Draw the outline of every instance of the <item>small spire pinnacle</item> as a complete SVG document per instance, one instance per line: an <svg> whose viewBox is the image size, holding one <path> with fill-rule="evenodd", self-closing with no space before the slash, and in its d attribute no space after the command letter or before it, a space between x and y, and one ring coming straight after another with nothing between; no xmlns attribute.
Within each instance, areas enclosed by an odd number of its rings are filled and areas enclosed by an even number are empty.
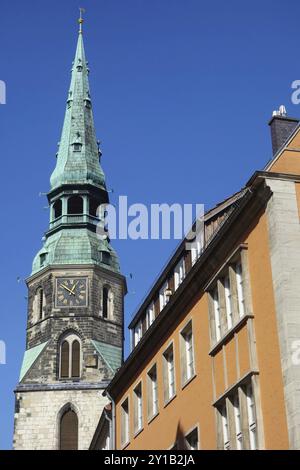
<svg viewBox="0 0 300 470"><path fill-rule="evenodd" d="M85 9L83 8L79 8L80 14L80 16L78 20L79 26L79 34L82 34L82 25L84 21L82 14L85 13Z"/></svg>

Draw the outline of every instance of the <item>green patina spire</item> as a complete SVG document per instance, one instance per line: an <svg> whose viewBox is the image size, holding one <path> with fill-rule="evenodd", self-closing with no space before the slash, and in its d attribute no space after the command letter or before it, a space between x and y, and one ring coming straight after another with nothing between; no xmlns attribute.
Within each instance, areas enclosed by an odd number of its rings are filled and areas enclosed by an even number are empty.
<svg viewBox="0 0 300 470"><path fill-rule="evenodd" d="M72 69L71 83L68 95L67 104L56 166L50 179L51 189L48 195L50 210L50 226L45 235L43 248L36 255L33 262L33 274L50 265L67 265L94 264L119 272L119 264L117 255L111 246L108 238L102 239L98 238L96 229L100 219L96 208L100 205L108 202L108 196L105 184L105 177L99 162L99 151L97 143L92 110L88 78L89 69L85 56L82 31L83 20L81 16L79 20L80 26L75 58Z"/></svg>
<svg viewBox="0 0 300 470"><path fill-rule="evenodd" d="M81 18L77 47L72 69L71 85L69 90L62 134L57 157L57 162L56 167L50 179L52 190L63 184L82 183L90 183L105 189L105 179L104 174L99 164L99 153L95 131L94 124L90 91L88 78L89 70L85 55L82 30L82 20Z"/></svg>

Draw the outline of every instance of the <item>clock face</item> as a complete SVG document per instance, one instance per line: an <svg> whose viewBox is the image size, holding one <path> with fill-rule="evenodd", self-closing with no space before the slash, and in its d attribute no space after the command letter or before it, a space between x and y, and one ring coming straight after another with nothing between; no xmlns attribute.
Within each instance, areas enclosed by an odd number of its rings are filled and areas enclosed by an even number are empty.
<svg viewBox="0 0 300 470"><path fill-rule="evenodd" d="M75 278L67 277L56 278L56 307L87 307L87 278L73 277Z"/></svg>

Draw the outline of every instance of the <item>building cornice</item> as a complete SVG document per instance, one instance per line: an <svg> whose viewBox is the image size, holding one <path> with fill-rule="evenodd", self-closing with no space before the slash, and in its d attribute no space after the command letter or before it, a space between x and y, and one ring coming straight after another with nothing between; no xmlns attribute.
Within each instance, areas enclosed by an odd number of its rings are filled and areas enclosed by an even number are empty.
<svg viewBox="0 0 300 470"><path fill-rule="evenodd" d="M147 358L153 351L154 346L160 342L168 331L173 328L180 320L185 313L186 308L194 301L190 299L197 299L210 279L217 270L221 260L227 257L240 241L251 220L253 220L262 210L265 206L272 193L261 178L260 184L246 193L238 205L221 228L215 237L207 247L165 307L131 353L121 368L110 383L107 389L110 395L114 398L120 394L122 389L128 382L128 377L133 379L138 369ZM147 340L151 337L151 341Z"/></svg>

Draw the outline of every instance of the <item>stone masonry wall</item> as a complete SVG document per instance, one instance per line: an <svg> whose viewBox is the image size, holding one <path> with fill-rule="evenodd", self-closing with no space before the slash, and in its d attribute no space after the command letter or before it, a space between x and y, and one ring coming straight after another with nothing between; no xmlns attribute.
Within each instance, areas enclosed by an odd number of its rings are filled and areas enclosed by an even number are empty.
<svg viewBox="0 0 300 470"><path fill-rule="evenodd" d="M15 413L15 421L14 448L20 450L55 450L59 448L59 424L61 415L66 405L70 404L77 413L79 430L78 445L78 450L86 450L88 449L102 412L103 408L107 403L107 398L102 396L103 390L53 391L17 392L16 399L18 402L17 413Z"/></svg>

